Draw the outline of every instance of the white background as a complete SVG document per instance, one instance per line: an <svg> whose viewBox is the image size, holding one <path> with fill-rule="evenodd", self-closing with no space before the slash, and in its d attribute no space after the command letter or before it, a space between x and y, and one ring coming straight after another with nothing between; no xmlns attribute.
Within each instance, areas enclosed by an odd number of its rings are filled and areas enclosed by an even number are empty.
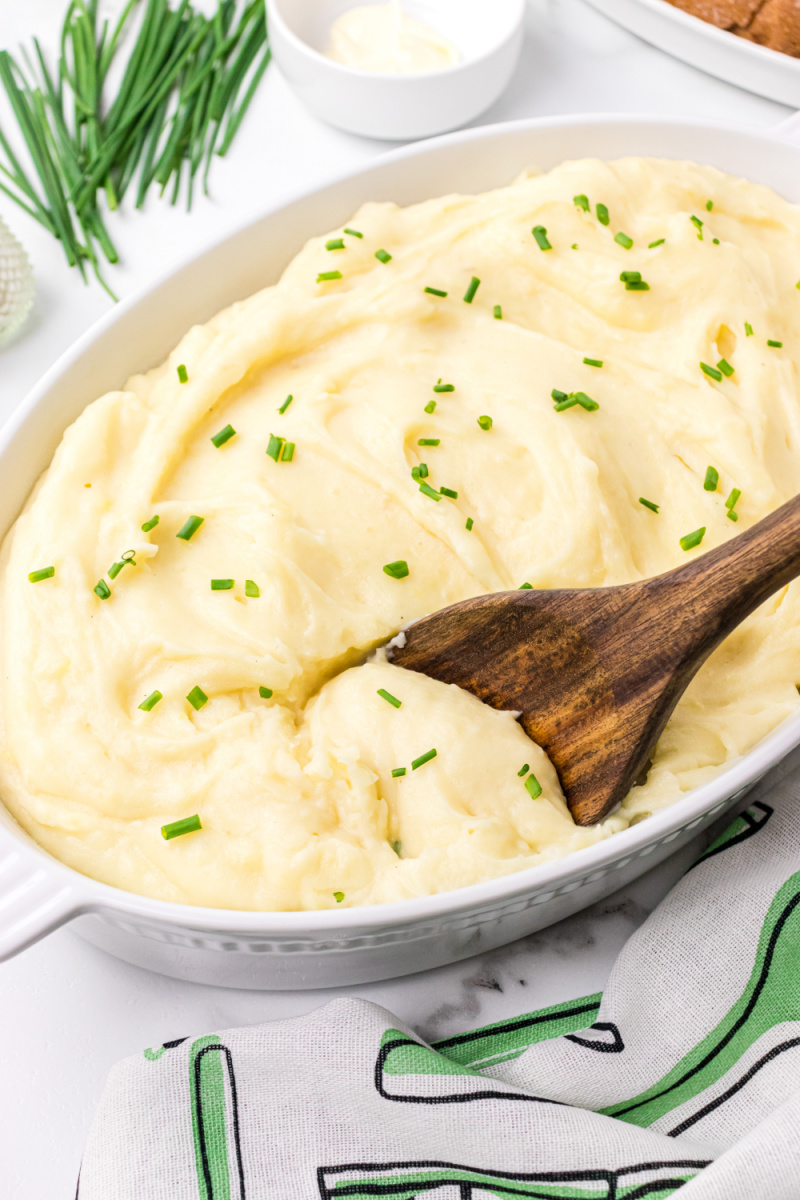
<svg viewBox="0 0 800 1200"><path fill-rule="evenodd" d="M4 1200L72 1200L84 1140L109 1067L119 1058L176 1037L305 1012L325 1001L332 993L244 993L180 983L116 962L62 930L0 969L0 1196ZM480 122L504 121L526 116L585 111L644 112L724 119L766 128L784 118L789 110L698 72L634 38L578 0L529 0L527 34L520 65L506 95ZM123 297L252 213L347 170L381 152L386 145L352 137L321 125L302 109L272 65L229 157L214 164L211 200L199 198L191 215L152 196L143 212L122 211L112 222L123 263L108 274ZM691 859L687 851L621 894L557 927L495 954L403 981L353 989L354 993L383 1003L432 1038L601 989L619 947ZM38 292L34 313L25 330L0 353L0 419L4 420L41 374L111 303L97 285L85 287L76 272L67 269L57 244L0 195L0 214L26 245L35 268ZM0 48L11 48L37 34L49 48L67 0L0 0ZM0 104L0 121L7 128L6 112Z"/></svg>

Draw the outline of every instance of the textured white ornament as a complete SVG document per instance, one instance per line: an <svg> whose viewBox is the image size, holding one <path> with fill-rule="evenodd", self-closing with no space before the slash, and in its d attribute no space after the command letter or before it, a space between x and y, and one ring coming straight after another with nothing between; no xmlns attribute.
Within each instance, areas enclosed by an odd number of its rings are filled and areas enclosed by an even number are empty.
<svg viewBox="0 0 800 1200"><path fill-rule="evenodd" d="M35 291L32 271L25 251L0 218L0 344L12 336L25 320L32 306Z"/></svg>

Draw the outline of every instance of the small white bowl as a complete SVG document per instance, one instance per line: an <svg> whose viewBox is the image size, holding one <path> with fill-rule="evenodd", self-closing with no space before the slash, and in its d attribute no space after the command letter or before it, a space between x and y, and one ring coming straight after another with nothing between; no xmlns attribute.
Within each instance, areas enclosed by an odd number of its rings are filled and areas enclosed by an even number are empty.
<svg viewBox="0 0 800 1200"><path fill-rule="evenodd" d="M525 0L403 0L403 11L445 36L461 52L461 62L440 70L410 74L392 74L356 69L326 58L332 24L342 13L369 0L266 0L271 45L276 62L307 107L322 120L350 132L387 140L419 139L463 126L488 108L506 88L516 65L522 41Z"/></svg>

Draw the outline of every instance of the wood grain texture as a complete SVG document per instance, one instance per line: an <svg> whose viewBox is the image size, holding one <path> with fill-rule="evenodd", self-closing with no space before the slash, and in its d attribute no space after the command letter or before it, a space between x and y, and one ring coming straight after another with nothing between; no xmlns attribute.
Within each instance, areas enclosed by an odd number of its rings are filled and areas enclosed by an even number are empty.
<svg viewBox="0 0 800 1200"><path fill-rule="evenodd" d="M497 709L521 711L520 721L529 736L545 750L556 768L571 812L578 825L592 824L606 816L624 797L647 766L653 748L683 691L712 650L765 599L800 574L800 495L739 536L661 576L617 587L573 590L522 590L475 597L418 620L406 630L405 645L390 651L395 664L458 685Z"/></svg>

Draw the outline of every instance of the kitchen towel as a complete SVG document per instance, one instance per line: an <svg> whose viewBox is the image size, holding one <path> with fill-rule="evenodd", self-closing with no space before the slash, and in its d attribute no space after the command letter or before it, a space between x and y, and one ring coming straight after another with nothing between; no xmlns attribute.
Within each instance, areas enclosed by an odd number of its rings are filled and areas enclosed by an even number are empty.
<svg viewBox="0 0 800 1200"><path fill-rule="evenodd" d="M771 784L702 856L624 946L604 992L427 1044L388 1011L364 1000L337 1000L304 1017L169 1042L119 1064L111 1073L84 1155L78 1200L366 1200L499 1200L633 1200L681 1195L681 1200L800 1200L800 773Z"/></svg>

